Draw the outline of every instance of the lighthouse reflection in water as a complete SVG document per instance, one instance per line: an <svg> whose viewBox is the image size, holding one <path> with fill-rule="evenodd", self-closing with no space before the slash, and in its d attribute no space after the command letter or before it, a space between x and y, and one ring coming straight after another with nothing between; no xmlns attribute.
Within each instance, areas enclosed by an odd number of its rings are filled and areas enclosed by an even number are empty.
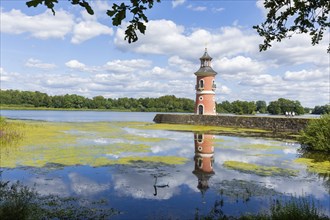
<svg viewBox="0 0 330 220"><path fill-rule="evenodd" d="M208 183L210 178L216 173L213 171L214 157L214 148L213 143L214 135L210 134L196 133L194 135L194 144L195 148L194 163L195 164L193 174L197 177L198 181L197 189L198 188L199 189L203 196L209 187Z"/></svg>

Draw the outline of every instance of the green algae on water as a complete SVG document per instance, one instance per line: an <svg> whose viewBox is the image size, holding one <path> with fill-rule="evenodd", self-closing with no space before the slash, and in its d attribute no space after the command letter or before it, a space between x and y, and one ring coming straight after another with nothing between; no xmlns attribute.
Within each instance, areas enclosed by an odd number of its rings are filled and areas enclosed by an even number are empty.
<svg viewBox="0 0 330 220"><path fill-rule="evenodd" d="M151 162L156 160L168 164L181 164L185 162L185 158L173 156L147 156L147 153L151 151L150 143L159 142L167 139L163 138L145 137L142 133L141 135L128 133L124 128L131 125L143 125L146 123L134 123L128 122L114 123L110 122L80 123L46 122L24 121L26 122L15 122L25 124L21 127L25 134L24 138L19 144L18 148L8 148L8 152L1 155L0 167L13 168L19 166L44 167L48 164L56 164L66 166L82 165L99 166L103 166L115 164L128 164L136 160ZM86 146L86 141L91 143Z"/></svg>
<svg viewBox="0 0 330 220"><path fill-rule="evenodd" d="M225 161L223 165L228 168L231 169L246 173L252 173L261 176L296 176L298 171L290 169L286 169L272 166L263 166L255 164L248 163L236 161Z"/></svg>
<svg viewBox="0 0 330 220"><path fill-rule="evenodd" d="M146 123L142 126L137 124L130 126L142 129L161 130L183 131L199 132L214 133L226 132L233 133L256 132L261 133L269 132L269 131L258 129L237 128L227 127L212 126L202 125L196 125L176 124L166 124L161 123L155 124Z"/></svg>
<svg viewBox="0 0 330 220"><path fill-rule="evenodd" d="M303 164L307 166L307 170L310 172L321 174L324 174L330 176L330 161L315 161L314 159L304 158L299 158L294 160L295 163Z"/></svg>

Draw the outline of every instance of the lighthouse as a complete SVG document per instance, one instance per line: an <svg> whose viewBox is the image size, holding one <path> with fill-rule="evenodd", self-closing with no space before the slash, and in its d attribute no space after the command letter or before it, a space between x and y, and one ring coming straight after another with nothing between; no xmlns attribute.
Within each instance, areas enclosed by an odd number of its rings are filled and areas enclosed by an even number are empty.
<svg viewBox="0 0 330 220"><path fill-rule="evenodd" d="M216 173L213 171L214 155L214 150L213 143L214 135L210 134L194 134L195 155L194 157L195 167L193 172L196 176L198 180L198 183L197 188L199 189L203 196L209 187L208 183L210 178Z"/></svg>
<svg viewBox="0 0 330 220"><path fill-rule="evenodd" d="M206 47L203 55L200 59L201 64L200 65L200 69L196 72L194 73L197 77L195 89L196 89L195 115L196 114L203 115L216 115L215 92L216 87L215 80L215 76L217 73L212 69L211 64L212 57L210 57L207 51Z"/></svg>

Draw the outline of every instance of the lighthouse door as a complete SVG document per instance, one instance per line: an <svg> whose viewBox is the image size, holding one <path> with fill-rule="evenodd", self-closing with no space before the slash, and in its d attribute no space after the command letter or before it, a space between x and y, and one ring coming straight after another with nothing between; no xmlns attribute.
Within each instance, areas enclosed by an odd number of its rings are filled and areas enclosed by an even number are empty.
<svg viewBox="0 0 330 220"><path fill-rule="evenodd" d="M198 110L198 114L203 115L203 114L204 108L203 110L203 105L199 105Z"/></svg>

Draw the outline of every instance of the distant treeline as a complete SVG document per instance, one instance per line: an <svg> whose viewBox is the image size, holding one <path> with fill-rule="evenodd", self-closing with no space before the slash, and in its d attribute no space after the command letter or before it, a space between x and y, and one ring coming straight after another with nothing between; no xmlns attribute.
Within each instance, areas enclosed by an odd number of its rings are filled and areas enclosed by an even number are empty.
<svg viewBox="0 0 330 220"><path fill-rule="evenodd" d="M77 109L103 109L127 111L170 112L192 112L194 109L194 101L186 98L177 98L172 95L163 96L158 98L141 98L137 99L131 98L117 98L119 99L105 98L102 96L98 96L91 98L87 98L79 95L71 94L51 96L45 93L28 91L8 90L0 90L1 104L4 105L18 105L24 107L39 107L54 108Z"/></svg>
<svg viewBox="0 0 330 220"><path fill-rule="evenodd" d="M23 107L36 107L53 108L76 109L103 109L129 111L152 112L194 112L194 100L183 98L178 98L173 95L168 95L157 98L121 98L115 99L98 96L91 98L87 98L79 95L71 94L50 96L50 95L36 91L0 90L0 103L3 105L13 105ZM275 101L270 102L268 106L265 101L250 102L237 100L232 102L226 101L217 104L217 113L223 113L246 114L264 113L277 114L285 114L285 112L295 112L295 114L302 114L311 112L314 114L321 114L330 113L330 105L321 106L317 106L313 109L305 108L302 107L299 101L294 101L282 98Z"/></svg>

